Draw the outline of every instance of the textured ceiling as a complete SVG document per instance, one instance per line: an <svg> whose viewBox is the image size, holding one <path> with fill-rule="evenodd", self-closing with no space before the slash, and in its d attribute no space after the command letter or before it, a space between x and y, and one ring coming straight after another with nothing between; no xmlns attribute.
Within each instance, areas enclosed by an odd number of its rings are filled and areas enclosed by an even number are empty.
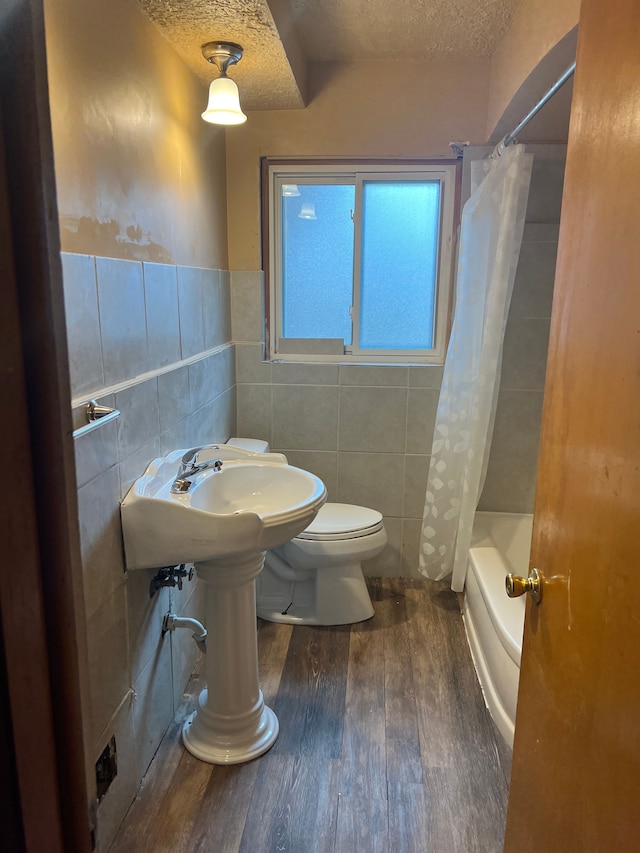
<svg viewBox="0 0 640 853"><path fill-rule="evenodd" d="M491 56L522 0L140 0L144 10L191 69L206 83L216 76L216 70L203 59L200 48L207 41L222 40L239 42L244 48L243 60L229 72L241 89L243 106L247 109L295 109L305 105L306 61L339 61L373 59L471 59Z"/></svg>
<svg viewBox="0 0 640 853"><path fill-rule="evenodd" d="M521 0L290 0L294 19L307 57L316 60L336 60L394 58L428 59L439 58L468 59L491 56L500 38L504 35Z"/></svg>
<svg viewBox="0 0 640 853"><path fill-rule="evenodd" d="M202 57L201 44L212 41L229 41L238 43L244 47L243 57L239 64L230 68L229 75L237 82L242 94L243 109L290 109L304 107L303 85L296 78L267 0L140 0L146 14L160 29L165 37L191 70L207 84L217 76L217 69Z"/></svg>

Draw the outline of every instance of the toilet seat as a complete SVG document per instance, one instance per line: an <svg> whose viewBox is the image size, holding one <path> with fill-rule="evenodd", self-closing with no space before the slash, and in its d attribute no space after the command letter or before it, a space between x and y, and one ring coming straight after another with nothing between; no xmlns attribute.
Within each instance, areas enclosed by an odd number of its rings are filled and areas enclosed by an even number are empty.
<svg viewBox="0 0 640 853"><path fill-rule="evenodd" d="M337 503L324 503L314 520L296 539L325 542L355 539L373 534L381 530L383 526L383 519L382 514L375 510L360 506Z"/></svg>

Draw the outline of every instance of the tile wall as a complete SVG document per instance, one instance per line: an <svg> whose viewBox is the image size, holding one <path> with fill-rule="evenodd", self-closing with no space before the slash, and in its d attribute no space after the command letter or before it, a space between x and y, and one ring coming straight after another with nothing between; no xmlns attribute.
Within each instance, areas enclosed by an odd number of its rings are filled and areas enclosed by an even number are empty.
<svg viewBox="0 0 640 853"><path fill-rule="evenodd" d="M554 277L559 225L531 223L526 225L504 342L502 371L493 437L486 480L479 504L479 510L533 513L538 454Z"/></svg>
<svg viewBox="0 0 640 853"><path fill-rule="evenodd" d="M479 510L533 513L547 353L548 346L566 150L565 145L527 145L527 151L535 154L523 241L505 335L501 378L492 445L484 488L479 504Z"/></svg>
<svg viewBox="0 0 640 853"><path fill-rule="evenodd" d="M236 347L236 362L239 436L268 439L273 450L285 453L291 463L311 471L325 481L331 501L362 504L377 509L384 515L389 541L381 555L364 566L368 575L407 576L415 573L432 434L443 368L432 366L390 366L272 363L263 361L262 272L231 272L233 299L233 336Z"/></svg>
<svg viewBox="0 0 640 853"><path fill-rule="evenodd" d="M202 619L202 597L195 581L185 583L182 590L165 588L149 599L149 582L155 570L125 571L118 502L152 458L175 448L225 440L236 431L235 354L231 338L230 280L228 272L62 253L70 364L75 426L82 425L83 402L92 397L121 411L119 419L101 425L75 440L80 532L87 622L91 704L90 747L94 761L115 732L118 757L118 774L98 809L98 851L107 850L181 698L182 692L199 654L188 630L162 636L162 618L169 611Z"/></svg>
<svg viewBox="0 0 640 853"><path fill-rule="evenodd" d="M263 361L263 280L261 271L232 273L232 321L236 353L238 435L267 439L274 450L286 453L289 461L320 476L327 486L330 500L371 506L383 514L390 541L381 555L363 566L370 576L417 576L419 537L442 368L431 366L384 366L271 363ZM492 453L480 508L501 511L532 511L560 207L565 146L531 146L536 154L523 248L520 259L505 342L504 365ZM492 150L473 148L466 158L476 158Z"/></svg>

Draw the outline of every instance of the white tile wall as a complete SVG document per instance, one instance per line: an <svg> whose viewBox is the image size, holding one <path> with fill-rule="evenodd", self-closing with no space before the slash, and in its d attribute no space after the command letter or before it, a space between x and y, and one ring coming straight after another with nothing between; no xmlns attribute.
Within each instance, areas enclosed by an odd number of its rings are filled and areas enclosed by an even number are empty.
<svg viewBox="0 0 640 853"><path fill-rule="evenodd" d="M139 784L136 755L136 736L134 720L134 707L132 697L128 696L117 711L104 735L106 744L113 734L116 739L118 772L99 806L99 817L97 830L96 847L98 853L105 853L110 847L113 839L134 797ZM97 750L97 755L102 751L102 747Z"/></svg>
<svg viewBox="0 0 640 853"><path fill-rule="evenodd" d="M71 389L73 398L105 386L102 361L102 350L95 263L95 258L91 256L62 253L65 310L68 329L74 332L68 336L68 345Z"/></svg>
<svg viewBox="0 0 640 853"><path fill-rule="evenodd" d="M280 385L272 384L272 442L274 447L300 450L309 449L329 451L337 449L338 423L338 399L338 386L303 385Z"/></svg>
<svg viewBox="0 0 640 853"><path fill-rule="evenodd" d="M145 262L142 264L143 270L149 361L149 368L152 370L180 361L181 351L176 268L172 265Z"/></svg>
<svg viewBox="0 0 640 853"><path fill-rule="evenodd" d="M264 317L263 304L263 275L261 271L247 271L237 272L231 271L231 302L232 336L236 343L252 342L257 343L263 340Z"/></svg>
<svg viewBox="0 0 640 853"><path fill-rule="evenodd" d="M232 273L233 336L236 344L238 435L268 440L274 449L286 454L290 462L316 474L326 483L330 500L364 504L379 509L384 515L390 543L379 557L365 565L365 571L372 575L416 574L418 565L403 564L403 519L408 513L421 515L435 413L443 368L431 366L385 366L270 363L263 361L261 273Z"/></svg>
<svg viewBox="0 0 640 853"><path fill-rule="evenodd" d="M149 368L144 292L141 263L132 261L109 258L96 258L96 265L104 379L106 385L112 385L145 373Z"/></svg>
<svg viewBox="0 0 640 853"><path fill-rule="evenodd" d="M162 738L174 715L173 695L165 686L172 683L172 659L170 638L166 637L159 647L158 652L152 658L134 683L135 696L133 705L136 742L137 779L141 779L148 768Z"/></svg>
<svg viewBox="0 0 640 853"><path fill-rule="evenodd" d="M117 466L113 465L100 473L78 490L79 522L86 616L90 620L98 610L104 606L106 601L124 581L124 568L122 556L122 536L119 511L120 485Z"/></svg>
<svg viewBox="0 0 640 853"><path fill-rule="evenodd" d="M170 610L171 592L166 589L149 598L149 582L154 570L126 573L118 502L151 459L172 449L198 443L221 442L236 432L235 353L231 338L230 278L226 272L63 254L63 269L73 397L78 399L94 397L121 410L117 421L100 425L75 441L80 530L86 604L92 716L90 749L96 759L114 732L118 748L118 776L100 805L98 851L106 851L170 720L199 654L188 631L162 637L162 617ZM202 596L194 580L174 600L184 614L199 617Z"/></svg>
<svg viewBox="0 0 640 853"><path fill-rule="evenodd" d="M340 451L365 451L373 453L404 453L407 422L407 387L376 386L364 387L349 385L340 388L339 398L340 410L338 447Z"/></svg>
<svg viewBox="0 0 640 853"><path fill-rule="evenodd" d="M404 453L380 453L340 452L338 456L338 480L337 493L339 502L368 506L389 517L402 517L404 486Z"/></svg>
<svg viewBox="0 0 640 853"><path fill-rule="evenodd" d="M189 358L204 350L203 297L203 292L206 282L205 270L192 268L178 268L178 277L179 318L182 358Z"/></svg>
<svg viewBox="0 0 640 853"><path fill-rule="evenodd" d="M531 222L525 228L505 337L501 379L493 438L484 489L479 502L479 510L533 513L545 374L559 226L552 221L547 223ZM544 156L532 175L533 200L528 207L528 215L558 217L562 181L558 177L559 161L551 157L550 146L542 146ZM548 196L548 206L544 207L544 192L539 192L539 181L561 182ZM558 146L560 155L564 153L563 146Z"/></svg>
<svg viewBox="0 0 640 853"><path fill-rule="evenodd" d="M101 605L87 621L87 639L92 711L92 739L94 746L98 746L100 735L105 729L130 691L132 682L131 678L125 584L124 581L106 598ZM109 738L94 752L97 759Z"/></svg>
<svg viewBox="0 0 640 853"><path fill-rule="evenodd" d="M221 271L215 271L217 275L209 276L203 284L202 294L203 328L205 349L210 349L221 345L231 339L230 298L230 286L228 273Z"/></svg>

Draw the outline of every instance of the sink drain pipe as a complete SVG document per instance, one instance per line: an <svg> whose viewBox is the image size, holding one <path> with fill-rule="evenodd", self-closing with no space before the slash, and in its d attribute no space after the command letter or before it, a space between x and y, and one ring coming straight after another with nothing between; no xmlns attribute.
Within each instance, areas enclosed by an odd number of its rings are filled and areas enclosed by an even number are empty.
<svg viewBox="0 0 640 853"><path fill-rule="evenodd" d="M178 628L187 628L192 630L192 636L196 644L201 652L206 653L207 649L207 632L202 623L195 619L187 617L179 617L171 613L164 615L162 628L163 632L172 631Z"/></svg>

